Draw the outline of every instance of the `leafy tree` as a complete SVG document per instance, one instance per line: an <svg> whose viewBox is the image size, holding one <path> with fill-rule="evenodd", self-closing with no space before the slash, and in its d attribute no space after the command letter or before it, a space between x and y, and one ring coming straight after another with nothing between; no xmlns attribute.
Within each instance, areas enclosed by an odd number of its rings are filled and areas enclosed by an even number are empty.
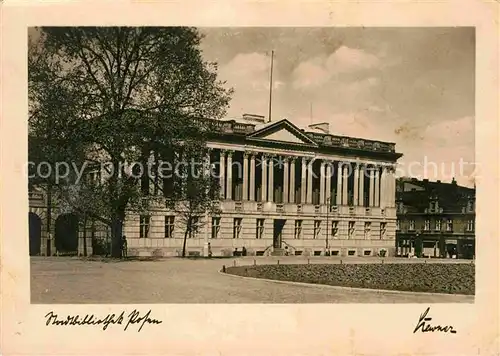
<svg viewBox="0 0 500 356"><path fill-rule="evenodd" d="M32 184L45 184L56 188L60 199L71 205L75 211L110 226L112 233L112 257L121 256L120 244L126 211L144 212L153 204L165 203L161 194L147 194L142 187L152 179L158 188L158 174L148 174L182 145L185 159L196 155L205 144L207 136L212 128L208 119L220 119L225 113L233 90L224 90L223 83L216 78L217 65L203 61L199 47L202 37L196 29L180 27L85 27L51 28L38 28L30 43L28 60L29 70L29 160L36 163L46 161L53 166L58 162L66 162L85 176L88 172L97 171L103 174L98 184L90 184L75 172L63 179L53 174L48 178L36 176L30 180ZM181 201L183 197L177 195L172 201ZM134 168L141 167L142 163L142 176ZM155 189L155 193L160 193L162 189Z"/></svg>

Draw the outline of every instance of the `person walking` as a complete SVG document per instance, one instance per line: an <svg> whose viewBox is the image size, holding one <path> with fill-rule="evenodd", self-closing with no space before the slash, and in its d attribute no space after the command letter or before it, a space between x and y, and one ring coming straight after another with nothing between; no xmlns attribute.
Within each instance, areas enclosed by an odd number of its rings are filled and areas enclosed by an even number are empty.
<svg viewBox="0 0 500 356"><path fill-rule="evenodd" d="M123 235L122 238L121 243L122 257L126 258L127 256L127 240L125 235Z"/></svg>

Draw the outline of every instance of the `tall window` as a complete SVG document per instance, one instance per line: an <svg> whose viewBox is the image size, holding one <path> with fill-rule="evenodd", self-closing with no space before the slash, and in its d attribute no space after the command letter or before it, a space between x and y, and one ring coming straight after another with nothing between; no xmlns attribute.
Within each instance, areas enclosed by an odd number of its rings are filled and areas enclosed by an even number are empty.
<svg viewBox="0 0 500 356"><path fill-rule="evenodd" d="M313 238L315 239L319 237L321 229L321 221L319 220L315 220L314 223L314 234Z"/></svg>
<svg viewBox="0 0 500 356"><path fill-rule="evenodd" d="M410 220L409 223L409 230L415 230L415 222L414 220Z"/></svg>
<svg viewBox="0 0 500 356"><path fill-rule="evenodd" d="M439 219L435 221L435 230L437 231L441 231L441 223L442 223L440 219Z"/></svg>
<svg viewBox="0 0 500 356"><path fill-rule="evenodd" d="M348 238L352 238L354 236L355 230L355 221L349 221L348 228Z"/></svg>
<svg viewBox="0 0 500 356"><path fill-rule="evenodd" d="M149 234L150 216L145 215L141 215L140 218L140 238L147 238Z"/></svg>
<svg viewBox="0 0 500 356"><path fill-rule="evenodd" d="M242 224L242 218L234 218L233 223L233 238L239 238L240 236Z"/></svg>
<svg viewBox="0 0 500 356"><path fill-rule="evenodd" d="M365 222L364 235L365 239L369 239L370 238L371 228L371 222Z"/></svg>
<svg viewBox="0 0 500 356"><path fill-rule="evenodd" d="M338 221L332 221L331 228L331 236L334 238L338 237Z"/></svg>
<svg viewBox="0 0 500 356"><path fill-rule="evenodd" d="M400 220L396 220L396 230L399 231L400 229Z"/></svg>
<svg viewBox="0 0 500 356"><path fill-rule="evenodd" d="M453 221L450 219L447 220L446 231L453 231Z"/></svg>
<svg viewBox="0 0 500 356"><path fill-rule="evenodd" d="M220 229L220 224L221 218L219 217L212 217L212 232L211 237L212 239L216 239L218 236Z"/></svg>
<svg viewBox="0 0 500 356"><path fill-rule="evenodd" d="M474 231L474 220L469 220L467 223L466 227L466 231L470 232L473 231Z"/></svg>
<svg viewBox="0 0 500 356"><path fill-rule="evenodd" d="M295 239L299 239L302 238L302 220L295 220L295 224L294 237Z"/></svg>
<svg viewBox="0 0 500 356"><path fill-rule="evenodd" d="M165 238L173 238L174 224L175 220L175 216L165 216Z"/></svg>
<svg viewBox="0 0 500 356"><path fill-rule="evenodd" d="M264 231L264 224L265 220L263 219L257 219L256 224L256 238L258 239L262 239Z"/></svg>
<svg viewBox="0 0 500 356"><path fill-rule="evenodd" d="M191 217L191 230L189 234L189 238L196 238L197 236L199 226L200 222L200 217L196 216L192 216L194 217Z"/></svg>
<svg viewBox="0 0 500 356"><path fill-rule="evenodd" d="M430 229L430 220L425 220L424 223L424 229L425 231L429 231Z"/></svg>
<svg viewBox="0 0 500 356"><path fill-rule="evenodd" d="M387 224L386 222L381 222L380 227L380 239L383 239L385 237Z"/></svg>

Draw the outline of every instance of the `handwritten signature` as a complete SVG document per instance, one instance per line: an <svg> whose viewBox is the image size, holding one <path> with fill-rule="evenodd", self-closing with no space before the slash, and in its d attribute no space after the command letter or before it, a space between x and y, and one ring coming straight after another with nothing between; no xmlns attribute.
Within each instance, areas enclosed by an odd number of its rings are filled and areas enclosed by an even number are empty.
<svg viewBox="0 0 500 356"><path fill-rule="evenodd" d="M437 331L447 333L451 333L455 334L457 330L454 330L453 326L449 325L444 327L440 325L433 326L429 323L432 319L433 318L427 316L429 312L430 308L431 307L428 307L423 314L420 315L418 323L413 332L414 333L415 333L419 330L424 333L427 332L433 332Z"/></svg>
<svg viewBox="0 0 500 356"><path fill-rule="evenodd" d="M124 330L126 330L130 325L139 324L140 325L137 331L140 332L145 324L161 324L163 321L151 318L151 309L145 315L141 316L138 310L134 310L125 318L125 313L123 310L120 315L114 314L109 314L103 318L99 318L92 314L87 314L83 317L78 314L74 315L68 315L63 318L59 318L59 316L52 311L51 311L45 315L46 321L46 326L53 325L59 326L102 325L102 330L106 330L110 324L114 324L125 325Z"/></svg>

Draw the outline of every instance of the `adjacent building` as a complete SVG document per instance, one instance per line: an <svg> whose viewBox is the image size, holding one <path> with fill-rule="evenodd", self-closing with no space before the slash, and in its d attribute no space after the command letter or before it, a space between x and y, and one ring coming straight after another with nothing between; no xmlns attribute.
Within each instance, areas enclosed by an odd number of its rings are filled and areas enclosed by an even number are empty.
<svg viewBox="0 0 500 356"><path fill-rule="evenodd" d="M398 178L397 182L396 197L397 215L396 238L397 255L404 256L412 254L418 257L465 258L474 258L475 252L475 189L459 186L454 179L449 183L439 181L433 182L426 179L420 180L413 178Z"/></svg>
<svg viewBox="0 0 500 356"><path fill-rule="evenodd" d="M207 255L209 248L213 255L230 255L244 247L249 255L267 255L272 254L353 256L396 255L396 191L395 164L402 155L396 152L394 143L331 134L327 122L302 128L286 119L270 122L258 115L244 115L235 119L219 120L207 145L211 149L207 159L216 171L220 184L220 214L198 216L200 230L188 237L187 248L189 255ZM185 231L181 220L173 213L161 206L144 215L128 214L123 231L127 235L129 255L180 255ZM92 228L90 233L76 233L77 241L70 246L78 253L82 253L83 245L88 253L96 244L96 231ZM42 221L40 237L41 243L30 243L44 255L47 243ZM38 221L45 213L44 207L32 205L30 221ZM55 243L64 237L53 231ZM38 234L30 229L30 239Z"/></svg>

